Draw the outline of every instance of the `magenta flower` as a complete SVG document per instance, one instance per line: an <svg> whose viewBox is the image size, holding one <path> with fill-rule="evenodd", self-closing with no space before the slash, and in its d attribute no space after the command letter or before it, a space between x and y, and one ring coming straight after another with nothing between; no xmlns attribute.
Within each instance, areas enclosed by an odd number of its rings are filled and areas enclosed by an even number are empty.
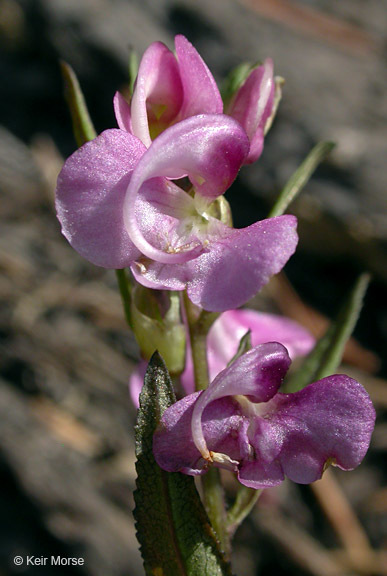
<svg viewBox="0 0 387 576"><path fill-rule="evenodd" d="M189 395L167 409L154 436L153 449L157 463L166 471L179 471L192 475L204 474L211 464L235 471L241 484L257 489L273 486L282 482L285 476L298 483L310 483L320 478L327 465L332 464L348 471L359 465L368 449L375 419L375 412L368 394L358 382L344 375L333 375L314 383L294 394L282 394L278 390L291 362L286 350L280 343L266 343L252 349L219 374L207 390Z"/></svg>
<svg viewBox="0 0 387 576"><path fill-rule="evenodd" d="M56 194L56 206L63 233L75 250L94 264L108 268L123 268L129 266L140 284L156 289L187 290L190 300L206 310L221 311L242 305L257 292L273 275L280 271L295 250L297 240L295 216L287 215L261 221L243 229L233 229L218 219L216 198L222 195L232 183L249 150L249 143L245 132L236 121L229 117L218 114L191 117L165 130L147 149L137 138L122 130L108 130L76 151L66 162L59 176ZM193 188L189 194L171 181L188 176Z"/></svg>
<svg viewBox="0 0 387 576"><path fill-rule="evenodd" d="M131 133L142 141L146 147L150 146L152 140L168 127L192 116L203 114L221 114L223 110L223 103L216 83L210 71L192 44L182 35L176 35L175 40L176 56L161 42L152 43L142 57L130 106L118 91L114 98L114 107L117 121L120 128ZM271 59L267 59L264 64L254 69L230 101L225 112L239 122L247 134L250 144L250 150L243 163L251 163L257 160L262 153L265 128L275 109L275 82L273 74L273 64Z"/></svg>
<svg viewBox="0 0 387 576"><path fill-rule="evenodd" d="M311 334L298 323L287 318L276 315L259 312L250 309L229 310L221 314L211 327L207 339L207 354L210 380L212 381L227 365L236 353L241 339L247 331L251 330L251 340L253 347L266 342L279 341L287 348L289 355L292 359L306 355L314 346L315 340ZM139 403L139 395L142 387L147 366L147 362L142 359L131 375L129 383L129 391L134 405L138 407ZM190 346L188 342L186 350L186 362L185 369L181 376L181 383L186 395L195 391L194 374Z"/></svg>

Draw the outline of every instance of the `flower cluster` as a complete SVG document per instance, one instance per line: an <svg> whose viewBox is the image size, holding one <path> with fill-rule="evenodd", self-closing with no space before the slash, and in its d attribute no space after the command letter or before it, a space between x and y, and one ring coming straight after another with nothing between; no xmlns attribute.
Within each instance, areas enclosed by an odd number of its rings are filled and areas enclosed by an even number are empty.
<svg viewBox="0 0 387 576"><path fill-rule="evenodd" d="M235 471L241 483L254 488L274 486L286 476L299 483L311 482L320 477L329 463L347 470L358 465L367 451L376 415L368 395L358 382L343 375L329 376L292 395L278 392L292 357L308 353L314 343L313 338L295 322L247 310L235 310L253 296L285 265L297 246L296 219L291 214L270 218L241 229L233 228L229 206L224 197L242 166L256 161L262 153L264 137L273 120L280 95L270 59L250 70L224 104L213 76L198 53L183 35L175 38L175 55L163 44L155 41L143 55L130 104L118 92L113 99L118 128L107 130L83 146L67 160L58 178L56 206L63 233L74 249L95 265L114 269L129 268L140 290L185 291L191 303L208 312L223 312L211 329L206 343L211 383L205 391L195 392L193 358L187 346L185 367L180 379L187 395L166 410L154 438L154 455L162 469L195 475L204 473L211 464ZM175 303L168 318L168 330L160 323L154 331L158 334L171 334L184 359L185 327L176 318ZM135 309L138 332L148 352L155 340L146 336L160 320L146 318L146 310ZM246 330L251 330L253 348L229 365ZM141 365L131 381L132 395L136 403L146 365Z"/></svg>
<svg viewBox="0 0 387 576"><path fill-rule="evenodd" d="M152 44L142 59L130 107L119 94L115 95L115 110L120 129L108 130L76 151L65 163L58 180L56 206L63 233L73 247L85 258L97 265L109 268L129 267L139 283L150 288L172 290L186 290L191 301L207 310L222 311L241 306L259 290L273 274L278 273L295 250L297 242L296 219L291 214L265 220L243 229L234 229L224 207L223 194L230 187L242 165L257 158L262 150L264 131L274 109L274 80L271 60L255 69L230 102L228 114L224 114L222 100L213 77L197 52L183 36L176 36L176 57L161 43ZM190 181L188 192L177 184L182 177Z"/></svg>

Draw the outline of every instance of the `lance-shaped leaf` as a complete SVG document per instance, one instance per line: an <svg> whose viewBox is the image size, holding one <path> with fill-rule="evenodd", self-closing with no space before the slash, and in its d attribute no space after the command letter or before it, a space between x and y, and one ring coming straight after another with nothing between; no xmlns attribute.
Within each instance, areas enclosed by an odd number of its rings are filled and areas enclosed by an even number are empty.
<svg viewBox="0 0 387 576"><path fill-rule="evenodd" d="M137 486L134 496L136 507L134 513L136 521L137 535L141 548L145 571L148 576L231 576L231 569L225 561L196 489L193 478L179 473L169 473L162 470L155 462L152 449L153 434L165 409L174 403L175 399L169 374L159 354L155 352L149 364L140 398L140 406L136 428Z"/></svg>
<svg viewBox="0 0 387 576"><path fill-rule="evenodd" d="M66 62L62 61L61 64L61 70L65 88L65 96L68 104L72 119L74 135L78 146L80 146L89 141L93 140L97 135L89 114L78 80L72 68Z"/></svg>
<svg viewBox="0 0 387 576"><path fill-rule="evenodd" d="M326 332L318 342L315 347L307 357L299 370L286 382L284 387L286 392L294 392L302 389L310 383L334 373L340 364L344 350L345 345L352 333L360 313L363 303L364 296L370 280L369 274L366 273L359 276L353 288L339 311L336 319L329 327Z"/></svg>
<svg viewBox="0 0 387 576"><path fill-rule="evenodd" d="M335 144L331 142L320 142L313 148L306 158L295 172L290 178L277 199L275 204L269 213L269 217L274 217L284 214L289 205L296 197L307 183L315 170L318 166L335 146Z"/></svg>

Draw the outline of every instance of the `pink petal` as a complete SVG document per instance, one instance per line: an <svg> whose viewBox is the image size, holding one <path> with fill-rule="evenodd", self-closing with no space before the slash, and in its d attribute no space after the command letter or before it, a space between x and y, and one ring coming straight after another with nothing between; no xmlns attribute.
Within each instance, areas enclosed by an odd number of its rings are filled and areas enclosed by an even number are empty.
<svg viewBox="0 0 387 576"><path fill-rule="evenodd" d="M121 93L117 91L113 99L113 105L116 118L119 128L132 134L131 119L130 110L130 106Z"/></svg>
<svg viewBox="0 0 387 576"><path fill-rule="evenodd" d="M275 486L281 483L284 479L284 474L280 463L276 461L267 462L260 460L245 460L243 463L238 473L238 479L241 484L254 489L262 489Z"/></svg>
<svg viewBox="0 0 387 576"><path fill-rule="evenodd" d="M255 162L262 153L264 138L264 130L266 122L270 116L273 106L274 101L275 85L273 74L273 64L271 59L267 59L263 65L256 68L252 71L233 99L227 113L239 121L245 130L249 138L251 144L249 154L245 162L250 163Z"/></svg>
<svg viewBox="0 0 387 576"><path fill-rule="evenodd" d="M178 35L175 39L176 54L178 60L180 75L183 86L184 98L181 110L179 116L179 120L200 114L221 114L223 110L223 102L216 83L212 75L207 66L191 43L182 35Z"/></svg>
<svg viewBox="0 0 387 576"><path fill-rule="evenodd" d="M288 318L281 316L257 311L249 309L241 309L239 310L232 310L224 312L216 322L210 332L210 347L212 340L211 334L213 330L218 330L218 343L220 338L220 331L230 334L230 338L234 337L235 349L232 355L236 353L240 339L249 329L251 332L251 341L253 347L266 342L279 342L287 348L289 355L291 359L308 354L315 345L315 338L311 335L309 331L296 322Z"/></svg>
<svg viewBox="0 0 387 576"><path fill-rule="evenodd" d="M206 253L186 264L189 269L190 280L187 286L188 294L192 302L209 311L222 311L235 308L242 305L260 290L268 281L270 277L280 271L294 252L298 241L296 230L296 217L289 215L263 220L243 229L229 229L226 235L218 240L211 242Z"/></svg>
<svg viewBox="0 0 387 576"><path fill-rule="evenodd" d="M138 260L132 263L131 270L137 282L146 287L156 289L176 290L180 291L185 290L188 280L184 264L174 265L176 264L164 264L157 262L155 262L147 258L142 257Z"/></svg>
<svg viewBox="0 0 387 576"><path fill-rule="evenodd" d="M207 469L207 464L196 447L192 437L190 424L195 403L202 393L198 392L190 395L177 402L165 411L158 428L153 436L153 450L156 461L163 470L174 472L179 471L187 474L194 475L203 474ZM206 439L211 450L219 452L226 450L230 457L236 459L240 457L241 450L239 437L239 432L244 426L244 418L240 416L238 404L230 398L223 398L212 403L210 408L203 413L202 425Z"/></svg>
<svg viewBox="0 0 387 576"><path fill-rule="evenodd" d="M159 131L167 127L169 123L173 120L179 111L183 100L183 89L180 77L179 68L175 56L162 42L153 42L144 54L141 60L135 87L131 103L131 118L133 134L142 140L145 146L149 147L151 143L150 129L149 124L155 123L160 125Z"/></svg>
<svg viewBox="0 0 387 576"><path fill-rule="evenodd" d="M134 406L137 408L139 407L139 397L144 381L144 379L148 363L144 360L141 360L138 364L135 369L132 373L129 380L129 390L130 396Z"/></svg>
<svg viewBox="0 0 387 576"><path fill-rule="evenodd" d="M138 139L121 130L107 130L95 139L81 147L66 161L58 179L56 194L56 204L57 214L62 226L62 232L74 249L78 251L82 256L96 265L108 268L122 268L128 266L139 256L139 252L130 239L124 225L123 216L123 206L125 194L134 168L146 149Z"/></svg>
<svg viewBox="0 0 387 576"><path fill-rule="evenodd" d="M325 464L333 460L334 464L345 470L350 470L359 465L368 449L375 419L375 411L368 394L358 382L344 375L333 375L319 381L294 394L279 394L267 404L264 419L252 442L257 454L257 459L265 462L278 461L285 475L292 480L299 483L309 483L321 478Z"/></svg>

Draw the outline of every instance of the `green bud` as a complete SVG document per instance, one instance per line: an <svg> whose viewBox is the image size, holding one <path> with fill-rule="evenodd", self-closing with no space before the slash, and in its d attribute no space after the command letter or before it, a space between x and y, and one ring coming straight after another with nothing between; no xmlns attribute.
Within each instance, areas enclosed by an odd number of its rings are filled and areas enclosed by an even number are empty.
<svg viewBox="0 0 387 576"><path fill-rule="evenodd" d="M132 318L133 330L144 358L148 361L157 349L163 358L169 371L173 375L179 375L184 369L185 364L186 330L181 318L179 293L170 291L151 290L138 284L134 288L132 294Z"/></svg>

